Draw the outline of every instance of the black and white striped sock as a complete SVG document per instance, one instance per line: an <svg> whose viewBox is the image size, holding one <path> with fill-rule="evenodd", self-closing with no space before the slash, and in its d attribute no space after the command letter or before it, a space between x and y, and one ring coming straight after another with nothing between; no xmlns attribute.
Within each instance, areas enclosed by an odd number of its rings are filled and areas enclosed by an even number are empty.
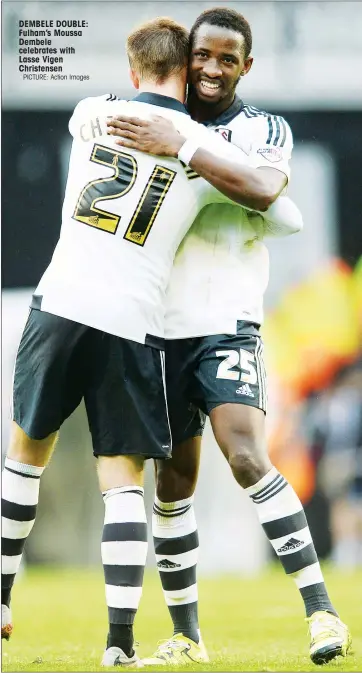
<svg viewBox="0 0 362 673"><path fill-rule="evenodd" d="M147 526L144 502L144 491L142 487L136 486L128 486L108 490L103 493L103 497L105 505L105 515L101 549L102 560L104 571L109 621L109 631L107 643L107 647L117 646L123 650L127 656L131 656L133 651L133 623L141 598L145 565L147 553Z"/></svg>
<svg viewBox="0 0 362 673"><path fill-rule="evenodd" d="M20 566L24 544L35 522L36 513L39 495L40 478L45 468L25 464L6 458L2 478L2 563L1 588L2 592L1 603L9 607L12 586Z"/></svg>
<svg viewBox="0 0 362 673"><path fill-rule="evenodd" d="M255 505L259 519L265 531L287 574L293 577L304 601L307 617L319 610L326 610L337 615L329 599L322 573L305 514L301 503L293 488L279 472L273 467L261 480L246 490Z"/></svg>
<svg viewBox="0 0 362 673"><path fill-rule="evenodd" d="M199 544L197 527L193 504L193 497L170 503L163 503L155 496L152 520L152 527L157 566L158 566L164 594L174 626L174 634L181 633L198 643L200 636L198 620L198 593L196 579L196 574Z"/></svg>

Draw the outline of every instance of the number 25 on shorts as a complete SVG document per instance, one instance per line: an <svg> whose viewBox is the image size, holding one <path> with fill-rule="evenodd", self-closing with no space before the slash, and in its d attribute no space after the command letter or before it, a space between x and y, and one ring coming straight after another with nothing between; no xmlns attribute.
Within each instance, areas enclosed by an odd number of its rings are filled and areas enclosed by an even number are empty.
<svg viewBox="0 0 362 673"><path fill-rule="evenodd" d="M218 366L216 377L217 378L244 382L252 385L257 383L258 380L255 365L255 355L243 349L237 350L224 350L216 351L216 355L218 358L222 357L223 359ZM238 367L238 370L233 369L233 367Z"/></svg>

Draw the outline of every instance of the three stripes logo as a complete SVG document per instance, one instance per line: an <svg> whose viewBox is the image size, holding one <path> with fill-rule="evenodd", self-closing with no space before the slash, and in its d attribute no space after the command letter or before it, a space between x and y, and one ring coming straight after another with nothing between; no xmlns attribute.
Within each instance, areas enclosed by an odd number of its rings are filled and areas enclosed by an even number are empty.
<svg viewBox="0 0 362 673"><path fill-rule="evenodd" d="M255 397L249 385L250 384L245 384L236 389L236 394L241 395L248 396L253 398Z"/></svg>
<svg viewBox="0 0 362 673"><path fill-rule="evenodd" d="M288 486L288 483L282 475L278 474L272 481L258 492L251 496L252 500L257 504L260 504L268 500L274 496Z"/></svg>
<svg viewBox="0 0 362 673"><path fill-rule="evenodd" d="M161 568L167 569L181 568L181 564L177 563L174 562L167 559L163 559L158 562L157 563L157 567L163 569Z"/></svg>
<svg viewBox="0 0 362 673"><path fill-rule="evenodd" d="M297 548L303 546L304 543L305 542L292 537L281 547L277 550L277 553L287 552Z"/></svg>
<svg viewBox="0 0 362 673"><path fill-rule="evenodd" d="M187 178L190 180L200 177L198 173L197 173L191 168L181 161L180 163L181 163L185 171Z"/></svg>
<svg viewBox="0 0 362 673"><path fill-rule="evenodd" d="M189 503L189 504L183 506L168 510L164 509L162 509L155 503L154 502L153 509L153 513L160 516L165 517L171 518L179 516L186 514L193 504Z"/></svg>
<svg viewBox="0 0 362 673"><path fill-rule="evenodd" d="M245 105L242 110L243 114L250 119L256 117L266 117L268 122L268 135L266 140L266 144L280 147L284 147L287 135L287 126L283 117L276 115L272 115L264 111L258 109L253 106Z"/></svg>

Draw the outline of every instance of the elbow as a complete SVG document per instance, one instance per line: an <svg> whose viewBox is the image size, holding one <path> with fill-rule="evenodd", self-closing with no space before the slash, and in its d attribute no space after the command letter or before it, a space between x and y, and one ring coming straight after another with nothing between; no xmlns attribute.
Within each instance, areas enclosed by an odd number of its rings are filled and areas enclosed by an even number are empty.
<svg viewBox="0 0 362 673"><path fill-rule="evenodd" d="M273 204L277 199L279 195L280 191L275 191L275 186L267 182L263 182L260 186L259 192L255 199L256 201L255 210L262 212L266 212Z"/></svg>
<svg viewBox="0 0 362 673"><path fill-rule="evenodd" d="M279 194L266 190L256 198L255 201L254 209L262 212L266 212L274 202Z"/></svg>

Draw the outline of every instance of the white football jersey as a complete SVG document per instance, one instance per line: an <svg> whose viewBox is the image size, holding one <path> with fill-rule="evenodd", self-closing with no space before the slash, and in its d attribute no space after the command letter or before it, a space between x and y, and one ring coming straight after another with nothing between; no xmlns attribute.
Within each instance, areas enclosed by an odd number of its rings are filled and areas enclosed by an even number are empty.
<svg viewBox="0 0 362 673"><path fill-rule="evenodd" d="M165 295L176 251L187 230L205 203L229 201L176 159L143 154L117 145L114 138L106 133L106 118L121 114L146 118L156 113L171 119L180 133L219 154L229 156L229 147L220 137L192 120L182 104L165 96L142 93L131 101L120 100L111 95L84 99L77 106L68 125L73 138L62 216L60 237L51 261L34 294L32 307L141 343L150 343L150 337L164 337Z"/></svg>
<svg viewBox="0 0 362 673"><path fill-rule="evenodd" d="M237 320L245 320L261 324L263 320L263 297L269 281L269 257L267 249L263 242L264 230L253 225L253 218L248 216L248 210L227 204L213 204L205 207L195 220L178 249L167 293L166 337L171 339L227 333L237 334ZM289 176L290 172L289 165L293 143L290 128L284 119L245 105L237 97L232 106L213 123L208 126L234 145L241 147L250 155L250 165L257 167L268 166L279 170Z"/></svg>

